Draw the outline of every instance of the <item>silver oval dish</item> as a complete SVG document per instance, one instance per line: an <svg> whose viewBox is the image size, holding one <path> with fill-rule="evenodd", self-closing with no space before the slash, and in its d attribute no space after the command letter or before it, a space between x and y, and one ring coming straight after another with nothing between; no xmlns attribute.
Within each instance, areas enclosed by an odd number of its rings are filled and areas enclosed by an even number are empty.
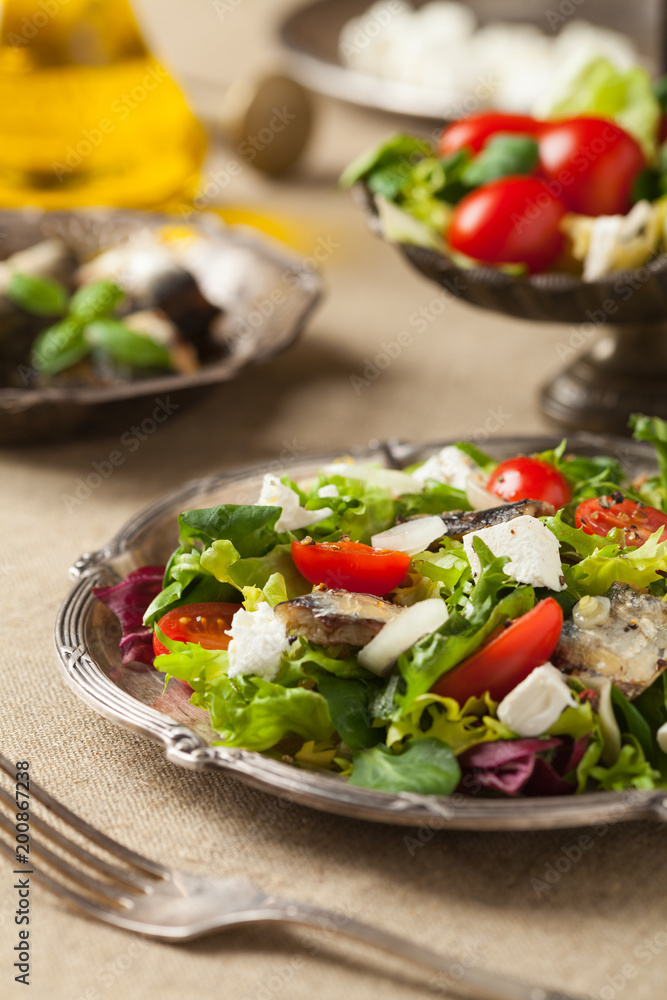
<svg viewBox="0 0 667 1000"><path fill-rule="evenodd" d="M127 422L136 407L145 407L145 398L178 392L184 400L201 392L203 388L234 379L247 365L268 359L292 345L321 296L321 278L285 248L243 226L225 226L214 213L194 213L184 216L117 209L96 208L68 211L45 211L34 209L0 211L0 255L3 259L44 239L57 235L84 260L104 248L124 244L146 229L170 227L187 230L206 240L215 274L216 304L224 310L224 327L227 350L219 359L205 363L195 373L172 373L102 387L82 385L27 387L0 385L0 445L60 439L80 430L104 430L117 413Z"/></svg>
<svg viewBox="0 0 667 1000"><path fill-rule="evenodd" d="M151 668L135 669L122 665L119 648L120 628L115 616L93 596L93 587L115 583L138 566L165 563L177 541L177 514L185 509L222 503L246 503L255 501L266 464L193 481L159 499L128 522L102 550L82 556L70 570L77 583L60 608L55 625L55 639L61 673L72 690L97 712L114 723L163 745L169 761L194 770L223 769L260 790L327 812L362 819L434 829L512 830L557 828L642 819L667 820L667 791L602 792L549 798L479 799L456 794L450 797L387 793L351 786L339 777L306 770L244 749L213 745L216 735L205 712L190 705L186 688L173 680L164 691L163 676ZM653 467L652 447L622 439L579 434L568 439L572 450L585 454L613 454L633 476ZM391 442L351 452L354 458L396 468L424 459L445 444L405 445ZM498 438L484 445L496 458L544 450L559 444L554 437ZM287 470L296 480L307 481L321 465L338 457L338 453L297 461Z"/></svg>

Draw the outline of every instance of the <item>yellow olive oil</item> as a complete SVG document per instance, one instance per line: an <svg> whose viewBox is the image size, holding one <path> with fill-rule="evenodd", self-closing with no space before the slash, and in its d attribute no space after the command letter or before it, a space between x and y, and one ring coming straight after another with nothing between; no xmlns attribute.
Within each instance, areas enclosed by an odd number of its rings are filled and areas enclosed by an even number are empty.
<svg viewBox="0 0 667 1000"><path fill-rule="evenodd" d="M126 0L4 0L0 25L0 206L38 205L53 208L101 204L132 207L158 206L194 195L205 146L203 133L174 81L148 50Z"/></svg>

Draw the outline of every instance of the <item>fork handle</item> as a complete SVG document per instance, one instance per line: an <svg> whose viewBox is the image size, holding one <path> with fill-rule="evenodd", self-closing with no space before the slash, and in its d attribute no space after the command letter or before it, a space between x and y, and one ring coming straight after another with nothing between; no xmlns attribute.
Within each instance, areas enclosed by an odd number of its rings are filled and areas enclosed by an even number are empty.
<svg viewBox="0 0 667 1000"><path fill-rule="evenodd" d="M426 968L439 972L446 977L445 987L455 993L484 1000L582 1000L572 995L527 985L499 974L492 974L481 969L465 966L455 958L442 955L381 929L312 905L269 897L259 909L259 919L294 923L336 932L355 939Z"/></svg>

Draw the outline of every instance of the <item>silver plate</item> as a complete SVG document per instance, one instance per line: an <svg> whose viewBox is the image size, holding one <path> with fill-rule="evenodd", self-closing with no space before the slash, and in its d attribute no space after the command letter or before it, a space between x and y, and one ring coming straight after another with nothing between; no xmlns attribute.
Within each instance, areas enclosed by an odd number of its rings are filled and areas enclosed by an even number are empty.
<svg viewBox="0 0 667 1000"><path fill-rule="evenodd" d="M190 705L185 687L173 680L163 692L163 676L150 668L138 670L122 666L118 643L120 630L115 616L93 596L93 587L115 583L138 566L165 563L177 541L177 514L185 509L222 503L253 502L266 466L256 467L193 481L164 496L131 520L102 550L82 556L70 570L78 582L61 607L54 627L60 670L71 689L98 713L127 729L163 745L169 761L194 770L222 769L263 791L327 812L363 819L418 827L487 830L554 828L642 819L667 820L667 794L662 791L610 792L537 799L485 800L456 795L447 798L406 793L392 794L352 786L336 776L309 771L246 750L213 745L216 735L205 712ZM652 448L626 440L581 434L569 438L571 449L584 454L614 454L633 476L652 468ZM405 445L388 443L353 452L354 458L399 467L424 459L444 444ZM484 446L497 458L555 447L558 438L498 438ZM316 468L339 455L325 455L298 462L288 468L292 477L303 482L314 475Z"/></svg>
<svg viewBox="0 0 667 1000"><path fill-rule="evenodd" d="M349 20L360 16L371 7L373 0L311 0L289 14L280 29L281 39L288 52L291 72L301 83L322 94L371 109L419 119L429 124L468 113L480 104L472 97L462 100L460 94L450 94L437 88L387 79L347 68L339 58L338 41L341 30ZM644 61L650 66L662 63L662 54L656 41L660 34L655 6L649 3L629 4L624 0L588 0L581 16L588 20L631 35ZM541 2L528 4L523 0L467 0L481 23L502 21L535 23L544 33L551 34L547 13L553 14L553 3ZM419 7L429 0L413 0L414 7Z"/></svg>
<svg viewBox="0 0 667 1000"><path fill-rule="evenodd" d="M107 247L125 243L143 230L172 226L188 228L207 241L210 252L208 260L216 258L215 304L223 308L226 354L189 374L173 373L100 387L76 385L28 388L0 386L0 444L63 438L83 427L104 430L117 413L127 423L130 405L142 406L142 399L180 391L183 399L197 394L202 388L234 379L247 365L268 359L286 349L296 339L321 295L321 279L286 249L242 226L225 226L214 213L194 213L189 217L137 211L99 208L74 211L0 210L0 256L4 258L50 236L59 236L84 259Z"/></svg>

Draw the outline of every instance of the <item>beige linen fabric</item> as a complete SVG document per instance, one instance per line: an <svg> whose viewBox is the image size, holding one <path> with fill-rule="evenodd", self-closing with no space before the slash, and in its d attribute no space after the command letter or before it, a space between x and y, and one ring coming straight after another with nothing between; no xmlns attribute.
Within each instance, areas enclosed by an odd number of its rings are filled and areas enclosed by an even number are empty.
<svg viewBox="0 0 667 1000"><path fill-rule="evenodd" d="M2 585L0 749L13 759L30 759L32 776L84 817L112 836L153 858L197 872L251 877L263 887L356 915L454 956L452 980L460 973L456 962L475 964L601 1000L657 1000L664 995L667 931L664 833L657 825L637 824L607 829L522 833L425 833L327 816L254 791L225 774L193 774L167 763L160 749L98 717L67 689L56 671L51 622L68 589L67 566L83 551L101 546L138 508L187 478L254 461L273 461L285 448L301 454L365 443L372 438L425 439L545 430L535 402L536 386L560 365L556 349L572 331L513 322L456 304L407 268L393 251L370 237L347 195L331 190L330 182L341 163L385 131L385 122L324 104L307 176L274 186L245 170L227 195L297 223L299 251L307 257L323 240L330 249L325 266L327 296L301 342L286 354L203 397L196 409L182 407L133 452L119 443L128 426L119 426L103 438L0 453L0 581ZM46 893L33 887L31 992L13 981L16 894L10 865L0 864L0 997L40 1000L175 1000L182 997L239 1000L374 998L414 1000L445 996L448 983L327 935L265 928L233 931L196 944L180 946L154 943L81 918ZM254 53L264 28L256 14L286 5L248 0L223 22L201 0L189 6L183 52L199 30L211 74L225 80L242 69L238 49ZM175 60L182 6L143 0L141 9ZM119 447L125 461L79 504L71 500L98 463ZM407 330L400 355L381 371L376 361ZM210 61L211 31L218 31L223 70Z"/></svg>

